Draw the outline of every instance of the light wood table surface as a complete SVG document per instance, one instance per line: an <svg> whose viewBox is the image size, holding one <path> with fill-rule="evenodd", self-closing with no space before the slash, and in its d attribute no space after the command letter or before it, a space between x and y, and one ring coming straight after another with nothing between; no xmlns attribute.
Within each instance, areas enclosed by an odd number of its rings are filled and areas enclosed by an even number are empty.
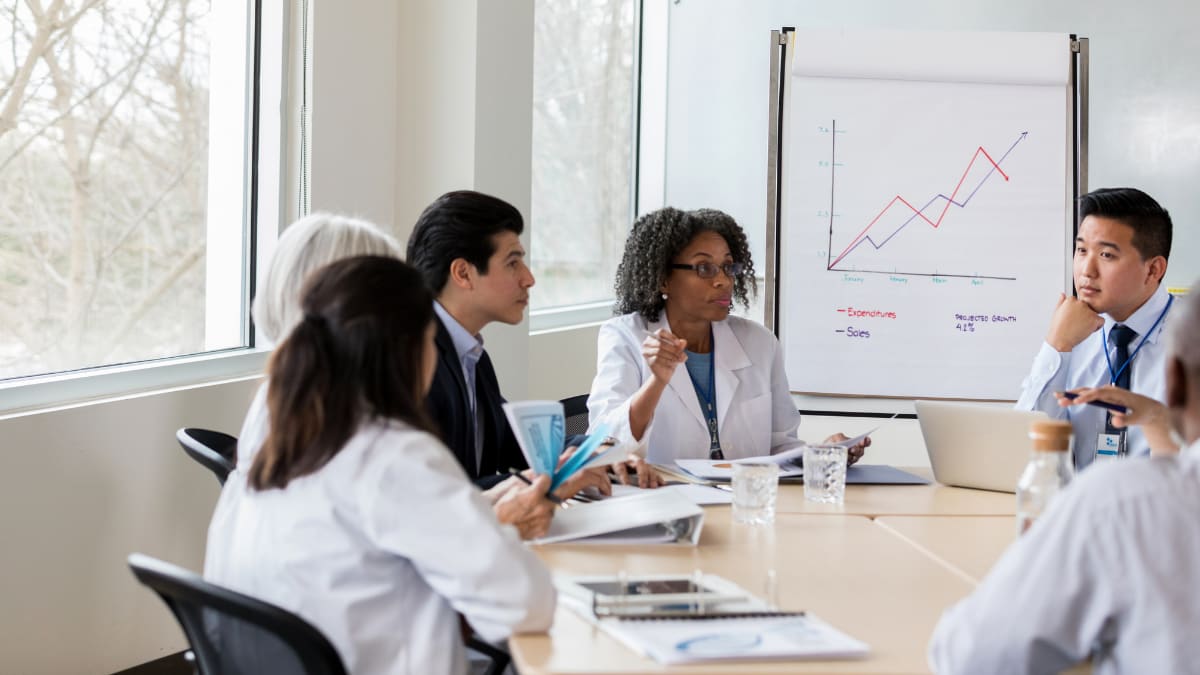
<svg viewBox="0 0 1200 675"><path fill-rule="evenodd" d="M1016 537L1014 517L988 516L884 516L875 520L876 525L909 543L973 584L978 584Z"/></svg>
<svg viewBox="0 0 1200 675"><path fill-rule="evenodd" d="M927 642L942 610L971 591L971 584L910 544L864 517L849 515L778 514L774 527L733 524L727 507L707 508L700 546L611 546L555 544L534 549L556 573L576 574L657 573L692 574L696 569L729 578L750 592L763 596L771 568L775 571L777 604L787 610L807 610L871 646L871 655L864 660L713 663L670 668L670 672L805 673L928 673L925 656ZM522 635L509 640L514 662L523 675L554 673L634 673L663 672L666 668L627 649L569 609L560 606L550 635Z"/></svg>
<svg viewBox="0 0 1200 675"><path fill-rule="evenodd" d="M780 483L776 507L778 513L847 514L874 517L889 515L918 516L930 515L949 516L1015 516L1015 498L1014 494L945 486L934 482L930 470L922 468L899 467L904 470L931 480L930 485L847 485L843 505L838 506L809 502L804 499L803 485L796 483Z"/></svg>

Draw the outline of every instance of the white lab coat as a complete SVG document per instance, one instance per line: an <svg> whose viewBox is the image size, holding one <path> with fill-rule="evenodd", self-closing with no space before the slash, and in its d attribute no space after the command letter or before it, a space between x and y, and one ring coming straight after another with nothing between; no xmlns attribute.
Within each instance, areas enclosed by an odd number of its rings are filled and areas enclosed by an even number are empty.
<svg viewBox="0 0 1200 675"><path fill-rule="evenodd" d="M548 570L520 541L514 529L498 524L489 505L449 452L435 437L398 422L366 423L331 461L315 473L292 480L285 489L250 490L241 471L233 471L221 494L209 532L204 576L212 581L284 607L315 625L336 647L349 673L465 673L466 659L456 614L461 613L481 637L495 643L515 632L547 630L552 620L556 597ZM249 433L248 437L261 439L266 433Z"/></svg>
<svg viewBox="0 0 1200 675"><path fill-rule="evenodd" d="M800 417L791 397L784 367L782 349L777 338L759 323L731 315L724 321L713 323L716 400L719 437L726 459L766 455L799 445L796 435ZM631 397L651 375L640 348L645 338L661 328L669 328L665 311L657 322L648 322L636 313L608 319L599 329L597 371L588 400L590 431L604 424L608 434L622 441L635 441L629 429L629 403ZM680 364L662 394L649 427L643 436L647 460L666 465L678 458L708 458L710 439L701 405L685 366Z"/></svg>

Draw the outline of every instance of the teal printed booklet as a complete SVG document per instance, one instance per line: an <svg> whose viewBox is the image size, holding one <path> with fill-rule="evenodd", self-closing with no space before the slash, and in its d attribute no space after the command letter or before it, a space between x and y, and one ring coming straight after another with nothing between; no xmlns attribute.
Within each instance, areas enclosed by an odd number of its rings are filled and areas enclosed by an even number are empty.
<svg viewBox="0 0 1200 675"><path fill-rule="evenodd" d="M632 578L555 576L562 602L636 652L667 665L713 661L806 660L860 659L870 654L868 645L844 633L809 613L797 611L781 611L754 597L735 584L717 575L701 575L698 580L663 577L640 577ZM629 607L626 613L613 615L607 611L615 605ZM653 596L659 593L664 603L654 611Z"/></svg>
<svg viewBox="0 0 1200 675"><path fill-rule="evenodd" d="M589 436L569 458L559 461L563 454L565 437L565 417L562 404L557 401L521 401L502 404L504 411L528 465L538 474L551 476L551 491L581 470L614 462L626 455L630 448L623 446L602 445L607 431L602 428Z"/></svg>

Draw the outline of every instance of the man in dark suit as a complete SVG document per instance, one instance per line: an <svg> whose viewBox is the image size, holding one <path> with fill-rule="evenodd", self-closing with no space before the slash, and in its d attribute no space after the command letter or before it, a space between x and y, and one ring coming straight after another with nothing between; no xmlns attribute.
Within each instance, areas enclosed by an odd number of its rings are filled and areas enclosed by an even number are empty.
<svg viewBox="0 0 1200 675"><path fill-rule="evenodd" d="M503 200L473 191L454 191L441 196L422 212L407 243L407 261L419 270L436 296L438 364L427 402L444 440L469 476L485 489L502 480L509 467L525 469L527 465L501 407L503 400L491 360L484 349L480 331L495 320L512 325L521 322L535 280L525 261L525 251L519 239L524 227L520 211ZM591 471L564 486L563 493L572 494L589 483L606 492L610 489L603 472ZM645 483L657 483L657 476L644 469Z"/></svg>

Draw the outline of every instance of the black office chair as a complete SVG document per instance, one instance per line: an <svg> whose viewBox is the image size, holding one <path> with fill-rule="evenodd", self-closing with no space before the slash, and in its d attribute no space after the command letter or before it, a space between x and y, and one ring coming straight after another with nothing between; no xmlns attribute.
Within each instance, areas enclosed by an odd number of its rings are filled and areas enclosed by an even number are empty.
<svg viewBox="0 0 1200 675"><path fill-rule="evenodd" d="M477 636L474 635L467 639L465 643L467 647L487 657L491 661L484 671L482 675L502 675L509 666L511 659L510 655L505 651L486 642Z"/></svg>
<svg viewBox="0 0 1200 675"><path fill-rule="evenodd" d="M282 675L346 675L346 671L335 648L321 632L298 616L276 606L203 580L200 576L174 565L140 554L129 555L128 564L139 581L159 594L181 625L193 652L200 675L233 675L267 673Z"/></svg>
<svg viewBox="0 0 1200 675"><path fill-rule="evenodd" d="M581 435L587 433L589 423L587 406L588 394L583 394L560 400L564 407L565 429L566 436Z"/></svg>
<svg viewBox="0 0 1200 675"><path fill-rule="evenodd" d="M182 428L177 431L176 438L186 453L193 459L211 471L223 487L228 474L236 467L236 455L237 437L217 431L197 428Z"/></svg>

